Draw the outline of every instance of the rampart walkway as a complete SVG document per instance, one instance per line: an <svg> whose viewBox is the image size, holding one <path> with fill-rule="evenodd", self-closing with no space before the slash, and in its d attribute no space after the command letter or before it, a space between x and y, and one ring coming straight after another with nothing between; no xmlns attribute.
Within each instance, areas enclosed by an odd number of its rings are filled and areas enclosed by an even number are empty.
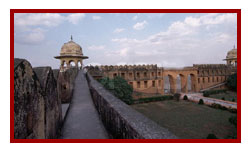
<svg viewBox="0 0 250 150"><path fill-rule="evenodd" d="M99 117L92 100L87 81L84 73L83 70L80 70L75 80L74 90L72 99L64 124L62 131L62 139L107 139L108 135Z"/></svg>
<svg viewBox="0 0 250 150"><path fill-rule="evenodd" d="M189 100L197 102L199 102L200 99L203 99L204 103L209 105L215 103L215 104L219 104L228 108L232 108L237 109L237 103L223 100L212 98L207 97L203 97L201 93L194 93L192 94L182 94L182 96L187 95Z"/></svg>

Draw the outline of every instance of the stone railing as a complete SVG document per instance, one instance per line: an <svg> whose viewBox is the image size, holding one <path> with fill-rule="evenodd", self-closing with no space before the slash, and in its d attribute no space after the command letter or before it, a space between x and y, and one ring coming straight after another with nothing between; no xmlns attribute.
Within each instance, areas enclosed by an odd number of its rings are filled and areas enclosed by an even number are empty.
<svg viewBox="0 0 250 150"><path fill-rule="evenodd" d="M178 138L166 129L160 126L132 108L119 99L114 96L108 91L99 83L95 80L87 73L87 77L91 94L93 99L93 101L105 127L112 137L116 139L175 139Z"/></svg>

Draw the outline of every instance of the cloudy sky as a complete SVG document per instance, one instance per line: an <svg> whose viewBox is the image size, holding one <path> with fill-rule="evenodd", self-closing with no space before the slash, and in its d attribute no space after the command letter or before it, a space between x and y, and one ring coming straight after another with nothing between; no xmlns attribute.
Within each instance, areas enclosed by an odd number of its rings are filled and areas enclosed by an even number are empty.
<svg viewBox="0 0 250 150"><path fill-rule="evenodd" d="M178 67L191 66L195 64L225 63L222 59L226 58L226 54L235 44L237 48L237 14L217 14L195 13L161 14L157 13L153 14L143 13L138 14L132 13L126 13L122 14L114 13L91 13L55 14L57 13L48 14L44 13L40 14L26 14L16 13L14 24L14 54L15 58L24 58L31 62L32 66L51 66L54 68L59 68L59 61L53 58L59 54L62 45L70 40L70 36L73 35L73 40L77 43L82 46L84 55L89 56L89 59L83 61L85 65L114 65L137 64L157 64L164 67Z"/></svg>

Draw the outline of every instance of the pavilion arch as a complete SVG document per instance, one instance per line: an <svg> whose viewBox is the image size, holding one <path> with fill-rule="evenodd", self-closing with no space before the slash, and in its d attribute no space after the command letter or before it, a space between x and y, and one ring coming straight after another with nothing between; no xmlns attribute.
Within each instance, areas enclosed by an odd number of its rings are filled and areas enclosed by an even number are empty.
<svg viewBox="0 0 250 150"><path fill-rule="evenodd" d="M67 67L67 63L64 59L61 63L61 66L66 68Z"/></svg>
<svg viewBox="0 0 250 150"><path fill-rule="evenodd" d="M83 68L82 65L82 61L80 60L77 61L77 65L79 68Z"/></svg>
<svg viewBox="0 0 250 150"><path fill-rule="evenodd" d="M69 64L71 67L75 67L77 64L74 60L70 60L69 63Z"/></svg>

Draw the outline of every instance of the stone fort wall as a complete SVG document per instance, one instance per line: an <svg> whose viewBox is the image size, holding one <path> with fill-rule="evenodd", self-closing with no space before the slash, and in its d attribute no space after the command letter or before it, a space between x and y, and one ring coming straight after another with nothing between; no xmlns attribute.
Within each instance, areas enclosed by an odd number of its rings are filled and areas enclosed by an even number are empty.
<svg viewBox="0 0 250 150"><path fill-rule="evenodd" d="M93 101L99 114L102 121L106 129L109 133L114 139L175 139L178 138L167 129L160 126L140 113L136 111L122 101L118 99L104 88L100 83L93 79L91 75L87 74L87 78L89 86Z"/></svg>
<svg viewBox="0 0 250 150"><path fill-rule="evenodd" d="M195 64L191 67L177 68L167 68L159 67L156 65L137 65L103 66L88 66L87 68L89 73L95 78L99 78L106 77L113 78L119 76L125 79L132 86L134 90L134 94L133 94L135 98L143 97L147 97L157 95L163 95L163 94L180 92L184 93L193 92L199 92L199 91L219 84L225 82L229 75L235 72L236 68L232 65L220 64Z"/></svg>

